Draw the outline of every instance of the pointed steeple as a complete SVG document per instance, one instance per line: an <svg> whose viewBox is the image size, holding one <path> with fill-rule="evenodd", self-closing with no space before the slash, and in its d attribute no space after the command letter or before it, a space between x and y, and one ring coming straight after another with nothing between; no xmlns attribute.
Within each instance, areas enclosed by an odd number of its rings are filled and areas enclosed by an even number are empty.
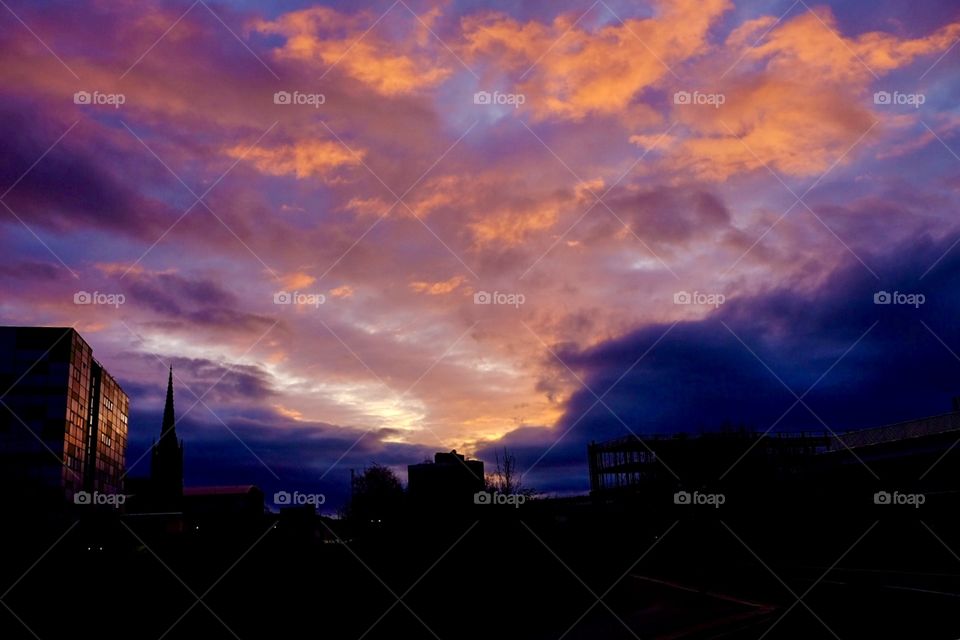
<svg viewBox="0 0 960 640"><path fill-rule="evenodd" d="M173 390L173 377L171 365L168 377L168 384L160 437L152 447L151 481L154 505L157 509L174 511L179 509L182 498L183 486L183 444L177 438L175 427L176 423Z"/></svg>
<svg viewBox="0 0 960 640"><path fill-rule="evenodd" d="M175 417L173 387L172 364L169 370L168 384L161 430L161 441L168 439L176 443L177 439L175 429L176 420Z"/></svg>

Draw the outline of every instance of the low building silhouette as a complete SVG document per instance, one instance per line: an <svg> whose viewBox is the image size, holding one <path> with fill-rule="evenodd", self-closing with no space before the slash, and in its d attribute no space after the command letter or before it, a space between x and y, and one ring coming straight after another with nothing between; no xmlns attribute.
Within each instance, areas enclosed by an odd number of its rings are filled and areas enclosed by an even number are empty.
<svg viewBox="0 0 960 640"><path fill-rule="evenodd" d="M951 412L831 436L827 450L819 460L830 463L820 465L839 477L855 474L865 464L886 482L902 486L922 480L927 491L955 491L960 488L960 477L955 457L960 454L957 445L960 440L960 398L954 398Z"/></svg>
<svg viewBox="0 0 960 640"><path fill-rule="evenodd" d="M692 434L684 433L632 436L588 445L588 456L591 492L602 494L655 490L674 485L678 478L691 485L709 484L723 477L732 482L778 481L792 477L806 469L814 455L828 451L831 443L829 433L774 433L766 434L743 430Z"/></svg>
<svg viewBox="0 0 960 640"><path fill-rule="evenodd" d="M184 528L188 531L198 531L227 534L238 533L249 528L259 528L265 516L264 492L255 485L238 485L236 486L220 486L188 487L183 489L182 501Z"/></svg>
<svg viewBox="0 0 960 640"><path fill-rule="evenodd" d="M184 511L193 517L234 517L238 518L259 517L264 514L264 495L261 489L254 485L188 487L183 490L183 499Z"/></svg>
<svg viewBox="0 0 960 640"><path fill-rule="evenodd" d="M435 454L434 461L408 465L408 498L412 507L416 509L453 509L466 508L473 503L474 493L484 490L484 466L481 460L469 460L454 450L448 453L440 452Z"/></svg>
<svg viewBox="0 0 960 640"><path fill-rule="evenodd" d="M960 398L954 398L952 412L871 428L842 433L820 432L759 433L742 429L692 434L682 433L633 436L587 445L591 493L594 497L639 496L657 496L679 488L714 487L756 497L784 490L814 494L822 490L832 495L853 494L870 487L881 488L877 481L904 489L911 487L941 494L956 494L960 488L960 474L947 458L960 440Z"/></svg>

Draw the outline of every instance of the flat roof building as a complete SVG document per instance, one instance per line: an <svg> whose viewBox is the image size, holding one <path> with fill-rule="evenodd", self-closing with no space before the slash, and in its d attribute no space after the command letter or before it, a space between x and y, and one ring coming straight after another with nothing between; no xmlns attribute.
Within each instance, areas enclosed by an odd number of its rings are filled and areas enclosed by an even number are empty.
<svg viewBox="0 0 960 640"><path fill-rule="evenodd" d="M473 497L475 493L484 489L484 466L481 460L469 460L454 450L448 453L440 452L436 453L433 461L408 466L408 492L409 498L415 507L456 509L463 508L473 504Z"/></svg>
<svg viewBox="0 0 960 640"><path fill-rule="evenodd" d="M117 493L122 491L128 431L129 398L117 382L93 356L92 349L74 328L52 327L0 327L0 479L26 500L42 498L70 500L77 491Z"/></svg>
<svg viewBox="0 0 960 640"><path fill-rule="evenodd" d="M865 429L843 432L783 432L761 433L744 430L708 432L697 434L684 433L637 435L587 445L591 492L595 495L632 494L663 490L682 485L697 486L716 485L722 481L728 487L739 483L770 488L790 482L804 483L808 486L853 487L864 481L882 478L884 482L908 486L923 481L927 491L954 492L960 483L955 457L949 457L960 441L960 399L954 399L952 412Z"/></svg>

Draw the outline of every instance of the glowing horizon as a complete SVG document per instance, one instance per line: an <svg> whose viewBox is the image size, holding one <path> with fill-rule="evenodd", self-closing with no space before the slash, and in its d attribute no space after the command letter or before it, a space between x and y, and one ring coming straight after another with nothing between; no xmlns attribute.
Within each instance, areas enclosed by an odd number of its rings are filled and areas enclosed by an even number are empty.
<svg viewBox="0 0 960 640"><path fill-rule="evenodd" d="M815 5L682 0L674 2L526 3L375 3L363 8L340 2L259 8L242 3L13 3L4 16L2 84L6 155L3 162L4 324L75 325L135 399L132 438L154 436L161 365L174 361L183 411L210 389L188 418L198 440L247 447L264 460L322 472L345 460L417 461L428 451L458 449L478 456L498 445L548 453L607 389L636 358L618 362L617 347L644 333L643 353L674 327L691 328L722 316L737 328L786 290L802 301L829 294L833 281L850 277L890 291L890 265L919 245L949 250L956 225L960 11L935 2L908 22L899 6L883 2L869 15L847 1ZM612 410L606 417L618 429L644 426L641 418ZM783 341L780 321L769 320L757 349ZM852 339L804 352L814 362L847 349ZM589 428L570 444L566 457L606 431ZM75 301L78 292L116 297ZM675 390L663 402L685 402Z"/></svg>

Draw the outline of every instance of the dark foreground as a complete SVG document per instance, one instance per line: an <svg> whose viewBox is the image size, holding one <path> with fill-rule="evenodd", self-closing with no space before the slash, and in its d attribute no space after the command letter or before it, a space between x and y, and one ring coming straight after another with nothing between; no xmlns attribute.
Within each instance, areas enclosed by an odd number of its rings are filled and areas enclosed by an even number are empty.
<svg viewBox="0 0 960 640"><path fill-rule="evenodd" d="M552 501L513 507L492 507L436 518L417 517L361 529L333 520L266 518L258 522L191 523L176 535L161 531L149 518L115 515L7 519L0 577L0 637L5 639L102 638L188 639L321 637L326 638L571 638L865 638L956 639L960 628L960 528L953 508L885 506L858 509L773 506L737 510L710 506L662 508L646 513L641 506Z"/></svg>

